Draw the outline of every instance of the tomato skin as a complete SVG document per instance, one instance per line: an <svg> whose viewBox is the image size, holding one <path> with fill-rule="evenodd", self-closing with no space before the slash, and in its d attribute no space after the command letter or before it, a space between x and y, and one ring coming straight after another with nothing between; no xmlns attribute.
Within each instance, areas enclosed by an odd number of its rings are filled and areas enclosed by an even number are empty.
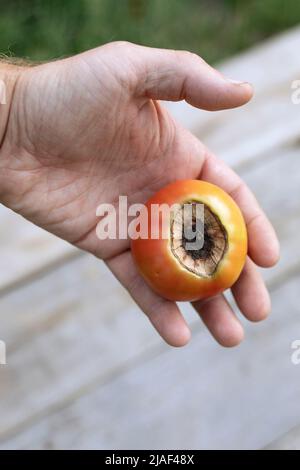
<svg viewBox="0 0 300 470"><path fill-rule="evenodd" d="M219 218L227 233L228 248L215 273L209 278L201 277L185 268L174 255L172 251L170 238L148 239L139 238L131 242L132 255L141 274L152 289L164 298L175 301L194 301L216 295L232 286L238 278L244 266L247 254L247 232L244 220L240 210L231 197L220 188L208 182L197 180L181 180L167 186L156 193L146 204L148 211L148 226L150 234L151 220L151 204L167 204L171 206L176 203L182 204L187 201L197 201L206 204Z"/></svg>

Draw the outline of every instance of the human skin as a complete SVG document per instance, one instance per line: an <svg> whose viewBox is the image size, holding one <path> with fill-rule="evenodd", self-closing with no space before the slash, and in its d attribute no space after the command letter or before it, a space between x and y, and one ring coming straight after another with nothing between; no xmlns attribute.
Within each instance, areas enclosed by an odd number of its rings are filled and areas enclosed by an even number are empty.
<svg viewBox="0 0 300 470"><path fill-rule="evenodd" d="M129 240L99 240L96 235L97 216L96 209L100 203L117 203L119 194L128 196L128 204L144 202L164 185L179 179L202 179L218 185L234 198L243 213L247 226L249 245L248 258L241 276L232 288L232 293L241 312L252 322L265 319L270 310L270 298L256 265L270 268L279 258L279 246L274 230L259 206L254 196L237 174L214 155L192 134L175 121L158 100L180 101L184 99L193 106L211 111L236 107L245 104L252 96L252 87L247 83L228 80L197 56L188 52L148 48L124 42L114 42L66 59L32 67L0 64L0 77L6 84L6 104L0 105L0 202L39 226L103 260L127 290L166 342L174 346L183 346L190 340L190 331L176 303L161 298L150 289L138 273L131 256ZM222 294L206 300L193 303L194 308L217 341L224 346L236 346L243 338L243 327Z"/></svg>

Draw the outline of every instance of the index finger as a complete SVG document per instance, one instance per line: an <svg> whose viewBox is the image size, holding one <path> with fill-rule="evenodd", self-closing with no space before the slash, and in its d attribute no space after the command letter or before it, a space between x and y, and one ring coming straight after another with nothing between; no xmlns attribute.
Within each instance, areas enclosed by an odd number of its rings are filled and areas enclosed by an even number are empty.
<svg viewBox="0 0 300 470"><path fill-rule="evenodd" d="M263 267L271 267L279 260L279 243L274 228L259 205L254 195L241 178L229 167L221 160L211 153L207 153L200 177L202 179L217 185L226 191L235 201L241 210L244 217L248 232L248 251L249 255L256 264Z"/></svg>

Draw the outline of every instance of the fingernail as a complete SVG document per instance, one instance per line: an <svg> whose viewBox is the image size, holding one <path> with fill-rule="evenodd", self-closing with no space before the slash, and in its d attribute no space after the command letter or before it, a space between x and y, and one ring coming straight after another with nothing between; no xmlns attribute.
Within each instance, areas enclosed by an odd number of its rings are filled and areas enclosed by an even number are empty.
<svg viewBox="0 0 300 470"><path fill-rule="evenodd" d="M246 81L241 81L227 78L227 82L228 81L233 84L240 85L245 85L245 84L249 85L250 84Z"/></svg>

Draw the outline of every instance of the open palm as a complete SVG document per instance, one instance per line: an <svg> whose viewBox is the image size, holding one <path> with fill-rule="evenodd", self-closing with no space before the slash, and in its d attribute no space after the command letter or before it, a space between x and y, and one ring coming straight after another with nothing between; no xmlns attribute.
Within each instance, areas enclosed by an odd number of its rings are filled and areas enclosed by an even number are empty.
<svg viewBox="0 0 300 470"><path fill-rule="evenodd" d="M254 321L264 319L271 307L268 294L254 263L263 266L272 266L278 258L278 244L273 230L252 194L236 174L213 155L191 134L175 122L158 100L184 100L197 107L209 110L230 108L246 103L252 96L251 87L245 83L235 83L226 79L197 56L186 52L159 50L119 42L109 44L71 58L21 70L16 83L4 140L1 148L0 169L1 202L43 228L104 260L149 318L154 326L168 343L177 346L183 345L189 340L190 332L176 304L161 298L147 286L136 270L131 257L128 240L99 240L96 235L96 208L101 203L117 203L120 194L128 196L128 203L144 202L156 191L168 183L177 179L200 178L221 186L235 199L243 212L249 232L249 258L242 274L232 290L238 306L247 318ZM232 346L239 343L243 336L242 327L224 297L220 296L193 304L216 339L225 346Z"/></svg>

